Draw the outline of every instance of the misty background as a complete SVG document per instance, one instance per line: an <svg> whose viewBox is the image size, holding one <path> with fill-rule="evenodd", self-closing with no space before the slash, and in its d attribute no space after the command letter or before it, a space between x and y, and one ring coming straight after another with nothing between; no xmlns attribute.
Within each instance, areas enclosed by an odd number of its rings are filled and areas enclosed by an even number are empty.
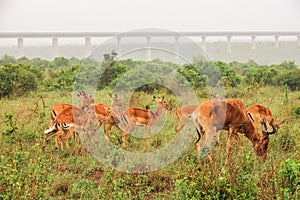
<svg viewBox="0 0 300 200"><path fill-rule="evenodd" d="M0 0L0 32L102 32L123 32L146 28L159 28L174 31L300 31L300 2L296 0L246 0L242 1L238 0L199 0L175 1L167 0L162 1L154 0L133 0L129 1L115 0L106 1L92 0L87 1L81 0L76 1L66 0L62 1L56 0L26 0ZM269 64L276 63L286 60L292 60L300 64L300 50L295 37L280 37L280 48L274 48L274 37L256 37L256 50L251 49L251 38L237 37L232 37L232 54L227 53L226 37L208 37L206 46L207 54L214 60L232 61L234 60L243 62L252 59L261 64ZM35 39L24 38L24 53L27 58L38 57L49 59L54 59L51 44L51 38ZM84 38L58 38L59 56L83 58L84 54ZM0 55L8 54L13 56L17 56L17 39L0 38ZM107 53L116 48L116 42L103 46L104 42L112 38L92 38L92 47L102 46L100 53ZM180 44L180 54L191 59L195 56L200 53L187 44ZM122 43L122 51L126 52L133 44ZM161 43L171 50L174 43L165 41ZM202 38L192 38L199 46ZM155 54L151 57L155 60Z"/></svg>

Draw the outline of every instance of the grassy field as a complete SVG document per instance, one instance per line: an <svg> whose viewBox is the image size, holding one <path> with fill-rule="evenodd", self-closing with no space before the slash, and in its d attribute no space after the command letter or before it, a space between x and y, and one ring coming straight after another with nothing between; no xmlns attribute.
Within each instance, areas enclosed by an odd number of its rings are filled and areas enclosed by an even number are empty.
<svg viewBox="0 0 300 200"><path fill-rule="evenodd" d="M300 198L299 178L300 162L299 145L300 133L300 92L286 92L284 88L266 87L258 88L257 87L228 89L227 93L229 97L236 97L242 100L246 107L253 104L261 104L270 108L276 121L286 120L275 135L270 136L269 159L263 163L259 162L248 139L242 135L243 145L241 150L232 154L233 158L227 167L225 164L225 145L215 147L211 153L212 162L205 158L201 161L197 161L195 148L192 144L178 159L166 167L158 170L146 173L131 173L121 172L100 162L90 154L83 145L71 143L72 150L55 150L53 136L43 152L41 146L44 138L43 131L49 124L49 108L58 103L72 103L71 93L58 92L38 93L32 93L24 97L8 99L4 98L0 100L1 118L2 124L0 131L0 199L157 199L296 199ZM165 113L168 120L161 132L153 137L148 151L153 151L164 146L174 138L176 134L174 129L178 122L175 115L176 98L164 93L167 102L172 102L173 109ZM144 106L155 94L138 93L133 97L132 104L136 106ZM140 151L145 140L129 135L129 144L128 151ZM109 96L107 94L111 91L99 91L96 95L96 102L110 104ZM117 129L113 129L111 136L111 142L121 148L121 134ZM226 144L227 134L221 134L221 141ZM180 134L185 135L186 127ZM154 110L155 106L150 109Z"/></svg>

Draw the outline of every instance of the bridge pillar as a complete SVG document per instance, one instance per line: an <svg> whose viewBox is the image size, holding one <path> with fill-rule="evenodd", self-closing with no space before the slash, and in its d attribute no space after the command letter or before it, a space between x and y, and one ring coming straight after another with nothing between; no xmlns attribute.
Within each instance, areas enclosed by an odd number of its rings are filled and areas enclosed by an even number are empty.
<svg viewBox="0 0 300 200"><path fill-rule="evenodd" d="M152 59L151 50L150 41L151 43L151 37L149 36L146 37L147 41L147 47L146 60L149 61Z"/></svg>
<svg viewBox="0 0 300 200"><path fill-rule="evenodd" d="M256 36L251 36L252 42L252 44L251 49L254 50L256 49L256 43L255 42Z"/></svg>
<svg viewBox="0 0 300 200"><path fill-rule="evenodd" d="M231 40L232 36L227 36L227 53L230 54L232 53L231 47L232 48L231 44Z"/></svg>
<svg viewBox="0 0 300 200"><path fill-rule="evenodd" d="M299 47L300 45L300 35L298 35L297 38L297 43Z"/></svg>
<svg viewBox="0 0 300 200"><path fill-rule="evenodd" d="M179 38L178 36L175 36L175 60L178 60L179 58L179 46L178 42Z"/></svg>
<svg viewBox="0 0 300 200"><path fill-rule="evenodd" d="M18 38L18 58L24 57L24 47L23 38Z"/></svg>
<svg viewBox="0 0 300 200"><path fill-rule="evenodd" d="M53 39L52 37L52 44L53 52L53 56L54 58L59 56L58 49L58 40L55 36Z"/></svg>
<svg viewBox="0 0 300 200"><path fill-rule="evenodd" d="M206 43L205 39L206 41L206 36L202 36L201 39L202 37L202 47L205 52L206 50Z"/></svg>
<svg viewBox="0 0 300 200"><path fill-rule="evenodd" d="M86 37L85 40L85 58L89 57L91 53L91 38L90 37Z"/></svg>
<svg viewBox="0 0 300 200"><path fill-rule="evenodd" d="M121 42L121 38L119 35L117 38L117 52L120 56L122 53L122 49Z"/></svg>
<svg viewBox="0 0 300 200"><path fill-rule="evenodd" d="M278 48L279 48L279 36L278 35L274 36L275 38L275 47Z"/></svg>

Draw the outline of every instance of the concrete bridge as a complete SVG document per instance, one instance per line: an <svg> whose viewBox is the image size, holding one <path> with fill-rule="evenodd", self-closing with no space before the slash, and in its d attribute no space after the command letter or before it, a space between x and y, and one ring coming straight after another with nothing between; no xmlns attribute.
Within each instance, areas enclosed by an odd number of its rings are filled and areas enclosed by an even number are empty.
<svg viewBox="0 0 300 200"><path fill-rule="evenodd" d="M216 37L224 37L227 41L227 53L231 55L231 46L233 37L243 37L251 39L251 49L256 50L256 37L274 37L274 44L276 48L279 48L279 38L285 36L293 37L300 47L300 31L266 31L244 32L239 31L233 32L209 32L126 32L122 33L116 32L23 32L0 32L0 38L5 39L17 39L18 57L19 58L24 56L24 40L28 38L48 38L52 40L53 57L59 56L58 49L58 40L61 38L81 38L85 40L85 57L87 57L91 54L92 46L92 38L106 38L116 36L116 41L117 51L121 53L122 39L128 37L145 37L145 43L149 48L147 51L147 59L151 59L151 38L158 37L174 37L174 45L175 53L178 53L178 42L180 39L180 37L197 37L201 39L201 44L203 49L206 49L207 38Z"/></svg>

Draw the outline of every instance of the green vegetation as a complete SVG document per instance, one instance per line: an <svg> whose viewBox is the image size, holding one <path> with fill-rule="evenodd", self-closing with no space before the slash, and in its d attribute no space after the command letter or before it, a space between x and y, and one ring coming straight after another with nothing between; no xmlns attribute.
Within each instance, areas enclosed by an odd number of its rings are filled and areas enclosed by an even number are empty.
<svg viewBox="0 0 300 200"><path fill-rule="evenodd" d="M234 62L230 63L198 61L182 66L155 60L149 62L128 60L121 60L105 63L99 63L91 59L57 58L53 61L46 61L39 59L17 59L7 56L0 58L0 106L1 110L0 117L2 124L0 131L0 199L300 199L300 156L299 152L300 126L299 120L300 114L300 73L295 73L298 69L293 62L283 62L277 65L261 66L253 61L245 63ZM110 104L108 95L116 84L126 85L134 77L128 72L143 64L148 70L146 83L150 81L164 84L166 80L161 80L154 74L159 73L167 77L174 69L182 75L175 78L184 86L191 85L200 99L206 99L208 95L205 89L207 84L216 85L222 84L219 77L225 82L227 98L234 97L241 99L245 105L261 104L270 108L276 121L285 120L276 134L270 136L269 159L261 164L256 157L250 142L242 135L243 146L238 152L233 147L232 162L225 166L225 145L215 147L210 154L212 162L205 158L198 163L194 146L190 146L181 157L167 167L148 173L132 173L120 172L101 163L88 153L84 145L71 143L72 151L54 150L54 136L42 152L43 131L49 124L49 108L58 103L72 103L72 92L74 88L98 84L95 98L96 102ZM165 96L166 100L175 108L179 106L174 94L156 84L147 84L137 90L133 95L130 103L136 106L152 105L152 95ZM165 113L169 117L161 132L151 138L150 152L163 147L177 136L174 129L178 122L174 109ZM128 135L129 151L141 151L145 140ZM113 128L110 139L115 145L121 147L121 133ZM226 145L227 133L221 134L221 141ZM179 134L184 134L185 128ZM284 85L288 86L287 93Z"/></svg>
<svg viewBox="0 0 300 200"><path fill-rule="evenodd" d="M96 85L98 90L115 87L117 83L127 87L131 84L136 85L135 80L144 86L138 89L141 91L148 92L161 88L157 85L153 84L148 85L148 82L164 84L168 81L161 78L170 74L175 70L179 73L176 80L183 87L187 87L190 85L195 89L203 89L208 85L214 87L223 85L228 88L264 86L276 86L280 87L287 85L291 91L300 90L300 70L294 62L288 61L284 61L277 65L265 66L267 65L259 65L252 60L246 63L232 62L232 63L204 61L200 60L182 66L158 60L154 60L149 62L128 60L111 60L100 63L92 59L84 59L80 60L75 58L67 59L59 56L52 61L47 61L39 59L34 59L30 60L24 57L17 60L15 58L5 55L0 60L0 97L11 96L19 96L29 92L52 91L58 90L63 91L71 91L75 89L83 89L87 86ZM125 73L126 77L122 77ZM147 77L141 79L142 76Z"/></svg>

